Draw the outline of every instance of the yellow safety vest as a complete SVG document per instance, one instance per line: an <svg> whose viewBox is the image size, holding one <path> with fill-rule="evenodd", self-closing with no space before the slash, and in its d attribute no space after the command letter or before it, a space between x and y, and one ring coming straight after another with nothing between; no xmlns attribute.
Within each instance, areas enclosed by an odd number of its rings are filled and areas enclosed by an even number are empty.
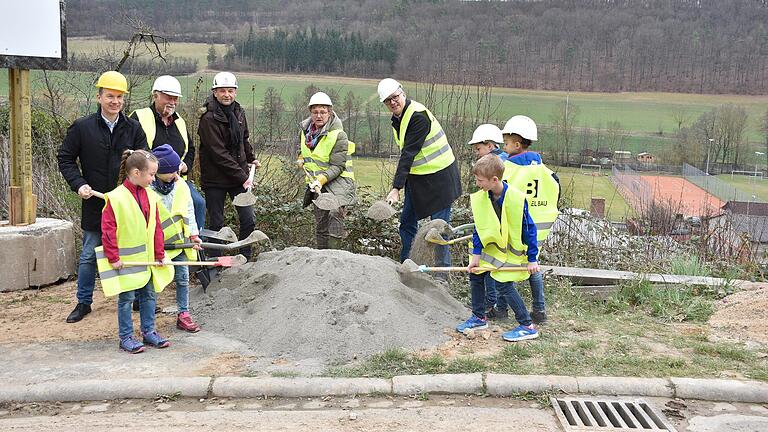
<svg viewBox="0 0 768 432"><path fill-rule="evenodd" d="M522 243L522 225L525 195L511 187L507 187L501 213L501 220L497 217L491 201L488 196L488 192L481 190L470 195L471 208L475 222L475 228L482 243L483 247L480 258L480 266L500 268L505 267L527 267L527 246ZM500 282L520 281L528 279L529 275L526 271L491 271L491 277Z"/></svg>
<svg viewBox="0 0 768 432"><path fill-rule="evenodd" d="M504 161L505 168L502 180L506 180L509 185L526 194L529 212L537 227L537 239L541 241L545 240L549 234L551 228L559 214L557 203L559 195L559 186L557 182L552 176L552 172L549 168L542 164L528 165L522 166L509 161Z"/></svg>
<svg viewBox="0 0 768 432"><path fill-rule="evenodd" d="M181 180L177 180L174 186L175 190L171 209L167 209L162 203L157 193L153 191L148 191L155 195L157 200L160 204L158 207L162 229L164 234L164 244L179 244L187 242L191 234L189 218L187 214L189 204L192 200L190 190L185 181ZM197 260L197 253L192 249L177 249L173 250L166 250L166 256L172 259L184 252L187 259L192 261Z"/></svg>
<svg viewBox="0 0 768 432"><path fill-rule="evenodd" d="M420 151L416 154L410 169L410 174L419 175L433 174L451 165L456 160L443 129L440 124L431 112L423 105L415 101L411 101L403 114L400 125L399 133L393 128L394 139L402 151L406 134L407 128L414 112L425 112L431 123L431 129L427 135Z"/></svg>
<svg viewBox="0 0 768 432"><path fill-rule="evenodd" d="M328 132L319 138L318 142L314 149L310 149L306 144L306 136L303 130L300 134L300 143L301 155L304 161L304 166L315 178L320 174L324 174L330 166L330 156L336 143L339 134L343 130L337 129ZM340 176L349 178L355 180L352 160L352 156L355 151L355 143L348 140L347 155L345 167ZM311 183L311 179L305 179L307 183Z"/></svg>
<svg viewBox="0 0 768 432"><path fill-rule="evenodd" d="M157 202L150 193L149 223L146 221L142 212L131 193L123 184L105 195L105 203L110 203L115 215L117 230L117 243L120 260L124 262L154 262L154 235L156 223ZM96 247L97 266L100 276L102 289L107 297L142 288L152 279L154 290L159 293L174 279L174 266L136 266L124 267L119 270L113 268L104 254L103 246Z"/></svg>
<svg viewBox="0 0 768 432"><path fill-rule="evenodd" d="M149 149L153 149L153 144L156 133L156 119L154 111L152 107L146 107L134 111L137 115L140 124L146 135ZM179 115L174 122L185 144L184 153L180 156L183 161L188 152L189 145L188 140L188 134L185 121Z"/></svg>

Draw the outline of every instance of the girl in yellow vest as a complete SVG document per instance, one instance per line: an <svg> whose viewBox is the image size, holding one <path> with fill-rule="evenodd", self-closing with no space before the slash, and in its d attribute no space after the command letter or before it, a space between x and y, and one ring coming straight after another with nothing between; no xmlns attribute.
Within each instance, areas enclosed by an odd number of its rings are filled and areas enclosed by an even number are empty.
<svg viewBox="0 0 768 432"><path fill-rule="evenodd" d="M481 190L470 195L470 199L475 228L473 236L473 249L469 265L471 298L473 315L455 328L463 334L466 330L487 328L484 275L474 273L478 267L523 267L528 271L491 271L491 276L496 282L496 288L499 298L503 297L514 311L518 326L502 335L503 340L518 341L537 338L540 334L532 321L524 302L515 287L515 282L527 279L530 273L538 272L540 268L537 261L538 249L536 234L536 226L528 212L525 196L501 180L504 170L503 162L495 155L489 154L482 157L473 167L476 183Z"/></svg>
<svg viewBox="0 0 768 432"><path fill-rule="evenodd" d="M179 175L181 159L172 147L168 144L163 144L152 149L152 154L158 159L158 168L156 177L151 186L152 191L157 195L158 205L165 243L201 243L194 210L194 206L191 191L187 184ZM189 266L174 266L175 273L174 278L176 289L176 299L178 310L176 327L182 330L193 333L200 331L200 327L192 319L189 312ZM193 261L197 259L197 254L195 250L199 250L201 246L195 245L193 249L179 249L166 251L166 256L174 261Z"/></svg>
<svg viewBox="0 0 768 432"><path fill-rule="evenodd" d="M124 266L124 262L155 261L162 264L165 258L163 234L156 195L148 193L147 189L153 181L158 168L158 160L150 153L143 150L126 150L123 154L119 178L125 179L121 185L105 195L106 204L102 213L102 250L97 250L97 263L100 272L102 288L107 296L118 295L118 315L119 347L130 353L144 352L144 343L161 349L170 346L170 342L159 335L155 328L155 312L156 300L155 291L160 292L173 278L173 266ZM138 297L140 305L140 318L143 343L134 338L131 310L134 297Z"/></svg>

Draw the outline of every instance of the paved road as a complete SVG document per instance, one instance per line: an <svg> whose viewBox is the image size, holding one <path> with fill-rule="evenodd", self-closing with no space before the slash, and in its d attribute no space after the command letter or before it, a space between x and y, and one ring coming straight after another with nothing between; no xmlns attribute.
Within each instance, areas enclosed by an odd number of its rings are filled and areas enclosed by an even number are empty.
<svg viewBox="0 0 768 432"><path fill-rule="evenodd" d="M74 430L78 432L115 431L212 431L216 430L303 431L309 430L336 431L450 431L465 432L469 429L490 430L508 430L513 424L516 431L562 431L552 411L544 404L546 399L524 400L475 396L430 396L424 400L411 397L312 398L290 399L174 399L166 397L155 400L127 400L74 403L8 404L0 407L0 431L31 431ZM648 402L666 413L677 412L669 418L679 432L763 432L768 430L768 407L757 404L737 404L646 398Z"/></svg>

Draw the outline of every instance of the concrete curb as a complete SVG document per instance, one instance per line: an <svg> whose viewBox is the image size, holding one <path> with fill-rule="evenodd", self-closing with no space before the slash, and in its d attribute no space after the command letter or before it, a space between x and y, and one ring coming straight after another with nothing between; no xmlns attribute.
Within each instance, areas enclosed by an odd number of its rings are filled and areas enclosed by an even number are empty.
<svg viewBox="0 0 768 432"><path fill-rule="evenodd" d="M768 382L683 378L585 377L485 374L416 375L397 376L391 379L363 378L336 378L318 377L314 378L230 377L215 378L207 377L155 378L53 382L25 385L0 386L0 402L84 401L134 398L147 399L162 395L178 394L185 397L259 397L263 396L282 397L308 397L374 394L387 395L410 395L424 393L469 394L486 393L495 396L509 396L521 393L543 393L592 394L649 397L661 397L755 403L768 403Z"/></svg>
<svg viewBox="0 0 768 432"><path fill-rule="evenodd" d="M154 398L160 395L173 395L177 393L187 397L206 397L211 377L181 377L179 378L148 378L104 380L90 380L55 382L49 382L29 385L3 386L0 390L0 402L8 402L12 401L21 402L58 401L64 402L75 401L121 399L125 398L136 399L145 399Z"/></svg>

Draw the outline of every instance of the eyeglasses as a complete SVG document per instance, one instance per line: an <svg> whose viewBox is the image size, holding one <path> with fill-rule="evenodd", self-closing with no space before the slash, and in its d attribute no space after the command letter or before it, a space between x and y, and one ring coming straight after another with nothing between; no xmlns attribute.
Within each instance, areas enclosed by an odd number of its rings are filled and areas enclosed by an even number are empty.
<svg viewBox="0 0 768 432"><path fill-rule="evenodd" d="M388 98L387 98L382 102L386 105L391 105L393 101L397 100L403 93L400 93L393 95Z"/></svg>

